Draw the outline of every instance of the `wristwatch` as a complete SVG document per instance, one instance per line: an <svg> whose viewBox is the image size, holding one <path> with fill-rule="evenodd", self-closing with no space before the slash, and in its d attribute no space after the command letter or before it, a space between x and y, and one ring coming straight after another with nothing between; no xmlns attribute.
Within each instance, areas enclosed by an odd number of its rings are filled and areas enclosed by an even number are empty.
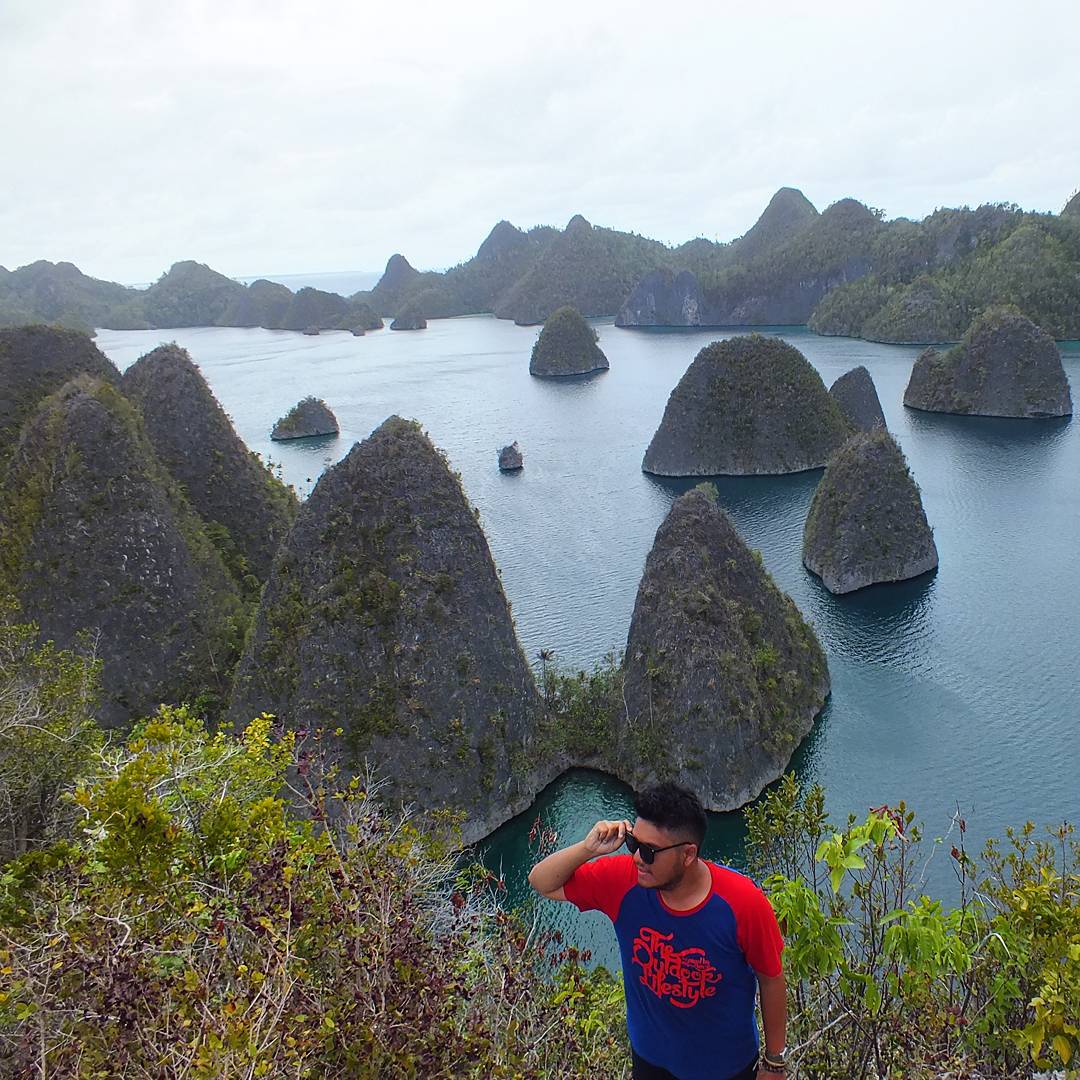
<svg viewBox="0 0 1080 1080"><path fill-rule="evenodd" d="M763 1051L760 1067L763 1070L770 1073L783 1074L786 1070L786 1063L785 1058L786 1048L782 1048L778 1053L770 1053L767 1051Z"/></svg>

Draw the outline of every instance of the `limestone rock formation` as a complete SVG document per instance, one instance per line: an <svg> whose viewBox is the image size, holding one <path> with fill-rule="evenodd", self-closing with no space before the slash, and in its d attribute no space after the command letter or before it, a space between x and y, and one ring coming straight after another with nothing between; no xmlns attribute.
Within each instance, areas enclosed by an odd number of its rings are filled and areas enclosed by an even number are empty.
<svg viewBox="0 0 1080 1080"><path fill-rule="evenodd" d="M419 307L413 303L407 303L389 325L391 330L400 331L420 330L427 328L427 322Z"/></svg>
<svg viewBox="0 0 1080 1080"><path fill-rule="evenodd" d="M1062 215L1080 215L1080 189L1069 199L1062 211Z"/></svg>
<svg viewBox="0 0 1080 1080"><path fill-rule="evenodd" d="M244 291L233 298L219 321L220 325L244 327L280 327L293 300L293 292L284 285L259 278L250 284Z"/></svg>
<svg viewBox="0 0 1080 1080"><path fill-rule="evenodd" d="M702 297L697 277L687 269L676 273L667 269L657 269L646 275L633 289L620 309L615 321L617 326L699 326L702 321Z"/></svg>
<svg viewBox="0 0 1080 1080"><path fill-rule="evenodd" d="M922 575L938 566L938 554L917 487L899 447L890 434L881 428L856 434L830 459L810 507L804 533L803 562L835 594L847 593L876 583L895 582Z"/></svg>
<svg viewBox="0 0 1080 1080"><path fill-rule="evenodd" d="M348 329L356 336L361 336L367 331L382 329L384 325L382 317L377 314L367 302L355 302L350 304L349 312L342 319L338 325L340 329Z"/></svg>
<svg viewBox="0 0 1080 1080"><path fill-rule="evenodd" d="M244 631L243 609L235 588L201 522L146 440L137 410L110 385L82 374L45 400L24 428L0 492L0 594L17 602L19 619L38 623L42 639L53 639L61 648L77 647L83 630L103 664L103 696L97 715L111 727L151 713L160 702L188 702L208 691L223 699Z"/></svg>
<svg viewBox="0 0 1080 1080"><path fill-rule="evenodd" d="M320 332L320 328L316 325L309 325L303 329L302 333L306 336L319 336Z"/></svg>
<svg viewBox="0 0 1080 1080"><path fill-rule="evenodd" d="M241 302L246 290L245 286L203 264L187 260L176 263L153 285L141 295L139 304L142 314L151 326L166 328L218 325L227 311Z"/></svg>
<svg viewBox="0 0 1080 1080"><path fill-rule="evenodd" d="M839 406L845 417L854 429L865 431L886 426L884 415L873 381L867 369L861 365L839 377L829 389L829 393Z"/></svg>
<svg viewBox="0 0 1080 1080"><path fill-rule="evenodd" d="M205 522L225 562L238 582L250 592L266 580L274 554L294 519L298 506L296 498L244 444L188 353L174 344L160 347L145 355L125 371L120 388L141 409L147 434L161 462L183 486L192 505Z"/></svg>
<svg viewBox="0 0 1080 1080"><path fill-rule="evenodd" d="M749 260L781 246L809 228L819 217L818 211L799 189L781 186L776 192L752 228L732 244L740 260Z"/></svg>
<svg viewBox="0 0 1080 1080"><path fill-rule="evenodd" d="M598 335L575 308L567 306L554 311L546 320L531 353L530 375L553 377L580 375L609 368L609 362L597 343Z"/></svg>
<svg viewBox="0 0 1080 1080"><path fill-rule="evenodd" d="M366 329L362 325L358 325L351 328L351 332L352 336L357 337L366 335Z"/></svg>
<svg viewBox="0 0 1080 1080"><path fill-rule="evenodd" d="M825 702L830 686L826 657L814 633L791 600L780 591L718 506L712 485L702 485L677 499L658 531L637 594L625 655L625 715L617 720L621 778L636 786L664 777L693 789L710 810L728 810L744 805L785 771L791 756Z"/></svg>
<svg viewBox="0 0 1080 1080"><path fill-rule="evenodd" d="M401 306L403 299L410 288L420 276L420 272L413 267L403 255L394 253L388 261L382 276L370 293L370 303L379 314L384 315L397 311Z"/></svg>
<svg viewBox="0 0 1080 1080"><path fill-rule="evenodd" d="M119 381L119 373L110 360L82 333L34 325L0 330L0 469L13 450L22 426L44 398L58 390L74 376L84 373L114 384Z"/></svg>
<svg viewBox="0 0 1080 1080"><path fill-rule="evenodd" d="M537 700L531 673L516 639L510 613L485 538L453 472L416 423L392 417L320 478L278 555L236 683L229 715L239 724L266 709L297 727L343 727L346 759L354 768L367 756L390 785L389 795L428 811L444 808L465 811L464 840L474 841L521 809L531 797L511 763L533 730Z"/></svg>
<svg viewBox="0 0 1080 1080"><path fill-rule="evenodd" d="M521 470L523 467L523 458L518 444L515 440L512 444L505 446L500 450L498 460L500 470L506 472Z"/></svg>
<svg viewBox="0 0 1080 1080"><path fill-rule="evenodd" d="M930 347L916 359L904 397L904 405L921 410L986 416L1038 418L1067 416L1072 414L1071 392L1054 339L1015 309L991 308L974 321L959 344L942 354Z"/></svg>
<svg viewBox="0 0 1080 1080"><path fill-rule="evenodd" d="M283 417L277 421L272 430L271 438L278 441L319 436L339 434L339 426L335 416L324 401L313 396L308 396L301 400Z"/></svg>
<svg viewBox="0 0 1080 1080"><path fill-rule="evenodd" d="M852 432L840 409L827 392L818 372L796 348L778 339L755 334L715 342L701 350L671 394L662 420L644 456L643 471L666 476L781 474L819 468Z"/></svg>

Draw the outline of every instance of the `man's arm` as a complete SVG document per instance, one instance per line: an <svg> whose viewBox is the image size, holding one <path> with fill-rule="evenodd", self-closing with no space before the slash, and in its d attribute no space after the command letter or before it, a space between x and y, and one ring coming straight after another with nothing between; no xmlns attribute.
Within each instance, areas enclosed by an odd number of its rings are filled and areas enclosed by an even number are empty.
<svg viewBox="0 0 1080 1080"><path fill-rule="evenodd" d="M776 1058L784 1053L786 1039L786 982L783 972L773 978L764 975L757 973L762 1018L764 1030L764 1050L769 1057ZM776 1075L759 1068L758 1077L768 1080Z"/></svg>
<svg viewBox="0 0 1080 1080"><path fill-rule="evenodd" d="M584 840L553 853L535 865L529 875L529 883L538 892L550 900L565 901L566 897L563 887L579 867L593 858L613 852L621 846L628 828L628 822L601 820L594 825Z"/></svg>

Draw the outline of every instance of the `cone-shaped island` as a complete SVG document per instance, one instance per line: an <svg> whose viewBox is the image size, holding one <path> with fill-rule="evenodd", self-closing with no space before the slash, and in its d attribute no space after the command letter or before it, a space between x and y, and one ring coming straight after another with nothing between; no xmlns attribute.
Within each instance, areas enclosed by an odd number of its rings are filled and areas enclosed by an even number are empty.
<svg viewBox="0 0 1080 1080"><path fill-rule="evenodd" d="M938 564L938 554L917 487L898 444L886 430L879 429L854 435L830 460L812 501L804 531L803 562L833 594L847 593L874 584L905 580L933 570Z"/></svg>
<svg viewBox="0 0 1080 1080"><path fill-rule="evenodd" d="M791 600L777 588L756 554L749 550L717 503L713 485L702 485L677 499L658 531L638 591L625 654L625 709L617 718L621 778L637 787L664 776L693 789L711 810L727 810L742 806L783 773L795 748L810 729L830 690L826 657L814 633Z"/></svg>
<svg viewBox="0 0 1080 1080"><path fill-rule="evenodd" d="M176 344L157 347L126 370L121 385L124 394L140 408L148 436L160 459L172 476L182 484L194 508L210 526L227 565L241 583L251 575L256 585L266 580L275 551L294 519L298 506L295 495L271 473L259 459L245 447L190 355Z"/></svg>
<svg viewBox="0 0 1080 1080"><path fill-rule="evenodd" d="M1013 308L991 308L973 322L960 343L942 354L930 347L917 357L904 398L904 405L926 411L1017 418L1046 418L1072 415L1071 393L1056 343L1047 333Z"/></svg>
<svg viewBox="0 0 1080 1080"><path fill-rule="evenodd" d="M874 383L867 369L860 365L840 376L829 389L830 396L837 402L848 421L855 430L866 431L886 426L884 415Z"/></svg>
<svg viewBox="0 0 1080 1080"><path fill-rule="evenodd" d="M509 765L513 754L521 755L535 723L536 692L483 531L446 461L416 423L392 417L320 478L277 557L236 682L229 715L238 725L267 710L292 726L342 728L346 764L357 769L366 757L389 783L388 794L427 812L444 809L464 812L464 841L476 840L525 807L534 792L523 775Z"/></svg>
<svg viewBox="0 0 1080 1080"><path fill-rule="evenodd" d="M643 471L657 475L676 476L783 474L823 467L830 454L851 434L851 428L834 399L830 397L817 371L797 349L781 340L756 333L715 342L701 350L671 394L661 422L644 456Z"/></svg>
<svg viewBox="0 0 1080 1080"><path fill-rule="evenodd" d="M272 430L271 438L276 441L339 434L339 425L333 413L322 399L308 396L297 403L287 414L277 421Z"/></svg>
<svg viewBox="0 0 1080 1080"><path fill-rule="evenodd" d="M546 377L577 376L608 369L610 364L598 344L598 335L574 307L564 306L553 312L546 320L531 353L529 374Z"/></svg>
<svg viewBox="0 0 1080 1080"><path fill-rule="evenodd" d="M17 601L19 618L39 624L42 639L52 639L61 647L75 647L80 631L87 631L103 664L103 697L97 713L104 725L118 725L153 711L160 702L184 702L209 689L226 696L225 679L235 661L244 624L238 594L199 518L160 463L145 435L136 409L112 386L83 374L46 399L24 429L0 492L0 594Z"/></svg>

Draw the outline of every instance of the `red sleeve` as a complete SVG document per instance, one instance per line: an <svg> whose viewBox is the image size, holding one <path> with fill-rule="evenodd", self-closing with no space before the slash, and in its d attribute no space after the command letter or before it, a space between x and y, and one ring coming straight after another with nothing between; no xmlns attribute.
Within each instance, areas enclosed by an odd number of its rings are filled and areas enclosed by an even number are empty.
<svg viewBox="0 0 1080 1080"><path fill-rule="evenodd" d="M781 954L784 944L771 903L759 887L748 877L723 868L715 868L714 873L714 885L731 906L736 918L738 943L751 967L758 973L767 977L778 977L783 971Z"/></svg>
<svg viewBox="0 0 1080 1080"><path fill-rule="evenodd" d="M637 883L637 872L632 855L625 854L604 857L587 862L578 868L563 887L566 898L582 911L601 910L614 922L626 893Z"/></svg>

